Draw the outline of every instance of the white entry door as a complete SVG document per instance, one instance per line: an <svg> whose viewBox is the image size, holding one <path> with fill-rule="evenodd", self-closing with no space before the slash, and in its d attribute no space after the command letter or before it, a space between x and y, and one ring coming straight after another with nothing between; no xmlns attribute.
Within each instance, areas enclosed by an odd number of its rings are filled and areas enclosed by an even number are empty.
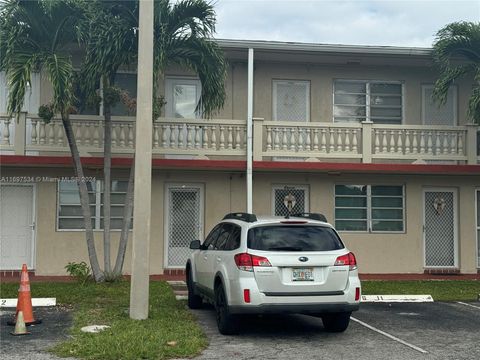
<svg viewBox="0 0 480 360"><path fill-rule="evenodd" d="M189 247L191 240L203 240L203 208L203 185L199 184L168 184L166 188L166 194L165 225L165 263L167 268L184 268L187 260L192 251Z"/></svg>
<svg viewBox="0 0 480 360"><path fill-rule="evenodd" d="M457 253L458 253L457 234L457 195L456 190L450 189L433 189L424 189L424 236L425 258L425 267L432 268L453 268L458 266Z"/></svg>
<svg viewBox="0 0 480 360"><path fill-rule="evenodd" d="M34 222L35 218L34 209L34 185L11 185L1 184L0 189L0 270L21 270L22 264L26 263L29 269L33 269L34 265L33 261L34 247Z"/></svg>

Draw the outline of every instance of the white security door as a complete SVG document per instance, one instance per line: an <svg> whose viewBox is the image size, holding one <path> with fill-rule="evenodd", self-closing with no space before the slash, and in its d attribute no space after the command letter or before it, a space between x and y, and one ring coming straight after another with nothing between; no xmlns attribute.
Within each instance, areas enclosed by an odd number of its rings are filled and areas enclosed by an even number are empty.
<svg viewBox="0 0 480 360"><path fill-rule="evenodd" d="M425 258L425 267L433 268L438 267L442 268L455 267L458 265L457 259L457 204L456 191L447 189L429 189L424 191L424 236Z"/></svg>
<svg viewBox="0 0 480 360"><path fill-rule="evenodd" d="M189 247L191 241L203 239L203 185L193 184L176 184L174 185L167 185L166 192L166 200L167 200L165 236L166 250L165 263L167 268L184 268L187 260L192 251Z"/></svg>
<svg viewBox="0 0 480 360"><path fill-rule="evenodd" d="M9 185L1 184L0 189L0 270L20 270L24 262L31 270L33 267L34 218L34 185Z"/></svg>

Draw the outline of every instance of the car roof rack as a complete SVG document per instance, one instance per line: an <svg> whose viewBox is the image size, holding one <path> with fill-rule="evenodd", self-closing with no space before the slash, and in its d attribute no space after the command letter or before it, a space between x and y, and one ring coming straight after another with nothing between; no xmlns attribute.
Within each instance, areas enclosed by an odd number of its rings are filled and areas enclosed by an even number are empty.
<svg viewBox="0 0 480 360"><path fill-rule="evenodd" d="M320 213L312 213L304 212L306 213L301 213L291 214L291 217L298 217L303 218L320 221L324 222L328 222L326 216Z"/></svg>
<svg viewBox="0 0 480 360"><path fill-rule="evenodd" d="M251 223L252 222L256 222L257 220L257 218L255 214L241 212L238 212L234 213L230 213L225 215L223 219L224 220L231 219L238 220Z"/></svg>

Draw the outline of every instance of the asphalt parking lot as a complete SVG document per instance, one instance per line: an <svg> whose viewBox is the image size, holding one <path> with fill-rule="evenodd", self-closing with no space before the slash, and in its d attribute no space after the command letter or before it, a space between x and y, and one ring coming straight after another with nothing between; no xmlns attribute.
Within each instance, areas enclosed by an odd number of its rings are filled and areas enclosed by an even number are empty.
<svg viewBox="0 0 480 360"><path fill-rule="evenodd" d="M303 360L318 359L470 359L480 359L480 303L470 303L466 305L457 303L436 303L389 303L362 304L360 311L352 315L358 321L351 321L350 326L345 333L333 334L324 331L321 319L308 316L298 315L259 317L252 317L245 320L240 334L235 336L222 336L217 331L214 312L211 307L194 311L210 340L210 345L198 359L212 360L217 359L245 360L250 359L299 359Z"/></svg>

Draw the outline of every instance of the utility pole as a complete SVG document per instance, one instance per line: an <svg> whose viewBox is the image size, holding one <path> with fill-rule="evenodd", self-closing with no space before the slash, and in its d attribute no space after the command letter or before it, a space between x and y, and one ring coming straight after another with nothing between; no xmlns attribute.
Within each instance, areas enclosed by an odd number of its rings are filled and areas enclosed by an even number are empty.
<svg viewBox="0 0 480 360"><path fill-rule="evenodd" d="M152 141L152 107L153 85L153 35L154 5L153 0L141 0L139 4L139 29L138 52L137 81L137 112L135 128L135 161L133 229L132 264L130 303L130 318L140 320L146 319L148 315L149 303L149 259L151 212Z"/></svg>

